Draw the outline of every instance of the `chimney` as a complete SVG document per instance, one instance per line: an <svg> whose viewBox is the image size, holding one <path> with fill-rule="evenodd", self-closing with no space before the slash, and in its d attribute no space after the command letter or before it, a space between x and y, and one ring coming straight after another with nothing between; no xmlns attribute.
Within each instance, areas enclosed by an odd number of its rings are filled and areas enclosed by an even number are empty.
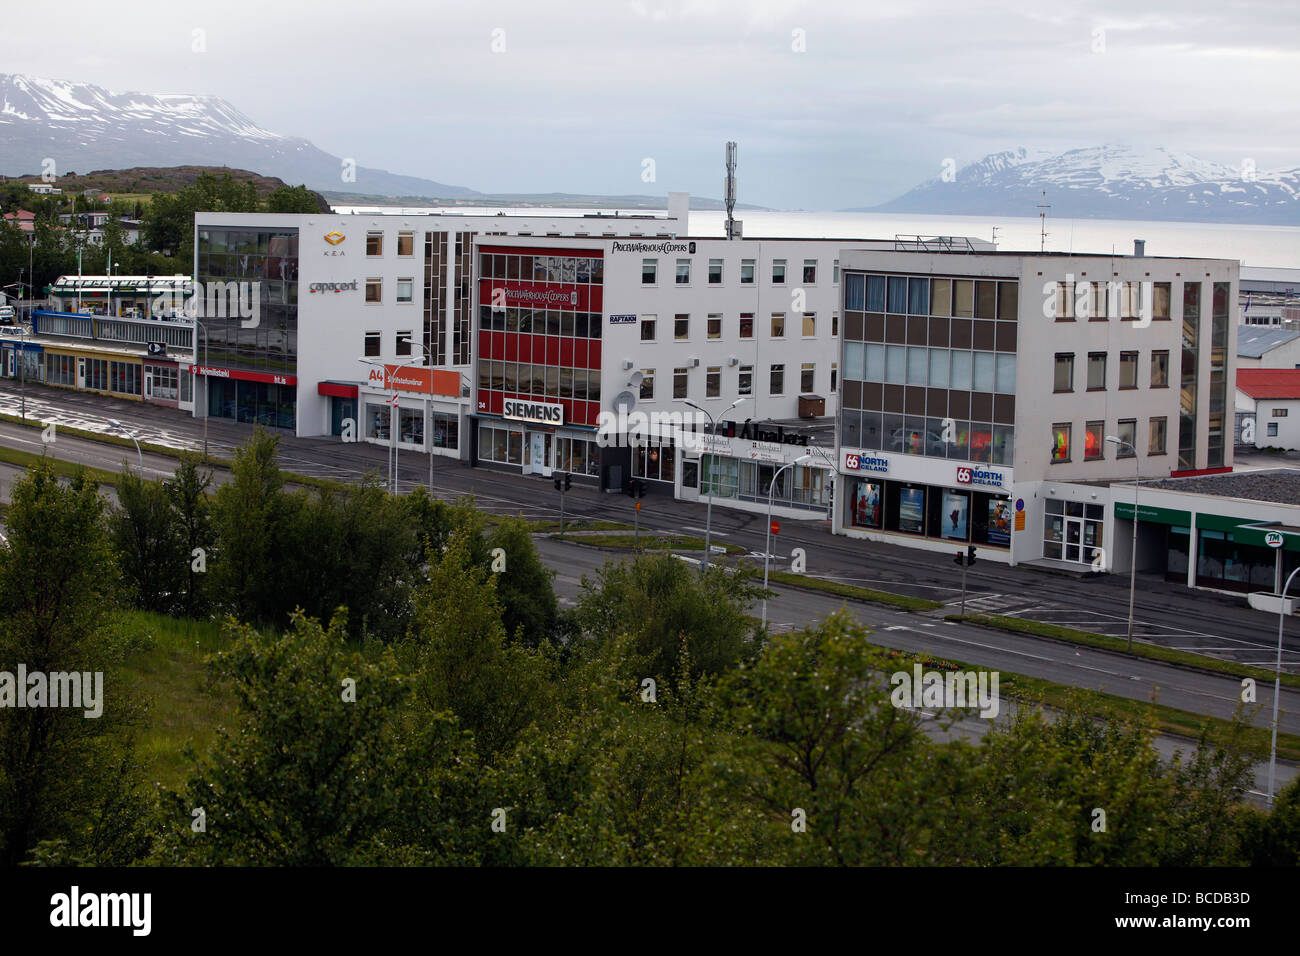
<svg viewBox="0 0 1300 956"><path fill-rule="evenodd" d="M1144 257L1145 253L1145 239L1134 239L1134 257Z"/></svg>

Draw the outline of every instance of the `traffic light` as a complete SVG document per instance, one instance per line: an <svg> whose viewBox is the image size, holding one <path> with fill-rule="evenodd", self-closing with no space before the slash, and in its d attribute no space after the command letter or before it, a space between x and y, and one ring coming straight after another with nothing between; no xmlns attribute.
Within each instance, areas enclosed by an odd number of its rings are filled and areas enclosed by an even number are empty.
<svg viewBox="0 0 1300 956"><path fill-rule="evenodd" d="M972 545L968 547L966 559L966 566L969 567L975 565L976 561L976 547Z"/></svg>
<svg viewBox="0 0 1300 956"><path fill-rule="evenodd" d="M646 485L644 479L636 478L630 478L625 488L625 494L630 497L637 499L644 497Z"/></svg>
<svg viewBox="0 0 1300 956"><path fill-rule="evenodd" d="M567 491L571 489L572 481L572 474L568 472L564 473L563 490Z"/></svg>
<svg viewBox="0 0 1300 956"><path fill-rule="evenodd" d="M556 473L553 477L553 483L556 491L559 492L566 490L566 487L564 483L564 473Z"/></svg>
<svg viewBox="0 0 1300 956"><path fill-rule="evenodd" d="M958 550L954 559L954 563L958 564L959 566L963 566L964 562L964 556L962 552Z"/></svg>

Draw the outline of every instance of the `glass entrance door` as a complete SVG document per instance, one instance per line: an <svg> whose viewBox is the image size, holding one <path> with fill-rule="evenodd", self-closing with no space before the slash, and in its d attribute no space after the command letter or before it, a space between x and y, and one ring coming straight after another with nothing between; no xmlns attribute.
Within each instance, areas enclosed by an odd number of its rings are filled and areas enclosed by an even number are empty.
<svg viewBox="0 0 1300 956"><path fill-rule="evenodd" d="M1082 519L1067 517L1065 523L1065 549L1064 556L1065 560L1075 562L1083 562L1090 560L1090 556L1085 558L1082 547L1083 525Z"/></svg>

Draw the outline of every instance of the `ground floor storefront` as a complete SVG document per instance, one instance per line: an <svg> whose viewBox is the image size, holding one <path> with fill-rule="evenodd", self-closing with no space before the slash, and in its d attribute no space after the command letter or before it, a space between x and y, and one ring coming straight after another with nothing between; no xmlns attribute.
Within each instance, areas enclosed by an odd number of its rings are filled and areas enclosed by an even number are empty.
<svg viewBox="0 0 1300 956"><path fill-rule="evenodd" d="M629 460L615 460L610 456L603 456L594 428L555 426L516 420L481 413L471 419L474 441L472 458L476 464L517 468L521 474L549 477L556 473L572 474L576 480L599 481L604 488L607 480L622 487L625 478L630 475Z"/></svg>
<svg viewBox="0 0 1300 956"><path fill-rule="evenodd" d="M424 452L451 458L465 458L464 438L466 417L465 407L453 401L437 400L410 394L397 394L362 388L356 396L331 395L331 428L334 435L343 435L360 412L358 439L377 444L390 445L395 434L399 448Z"/></svg>

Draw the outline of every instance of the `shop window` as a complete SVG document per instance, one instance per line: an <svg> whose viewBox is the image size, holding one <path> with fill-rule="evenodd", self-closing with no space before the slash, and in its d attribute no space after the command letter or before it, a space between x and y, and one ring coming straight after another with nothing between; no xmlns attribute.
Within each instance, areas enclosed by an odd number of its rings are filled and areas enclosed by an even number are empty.
<svg viewBox="0 0 1300 956"><path fill-rule="evenodd" d="M854 483L853 493L849 501L849 522L854 527L873 529L879 529L883 527L884 486L882 482L863 479L857 479Z"/></svg>

